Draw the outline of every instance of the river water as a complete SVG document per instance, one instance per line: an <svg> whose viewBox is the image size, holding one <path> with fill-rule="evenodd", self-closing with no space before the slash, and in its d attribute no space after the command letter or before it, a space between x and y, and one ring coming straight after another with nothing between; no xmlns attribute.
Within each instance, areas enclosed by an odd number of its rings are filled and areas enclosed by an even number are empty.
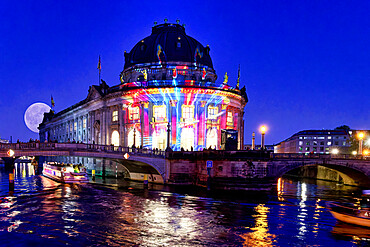
<svg viewBox="0 0 370 247"><path fill-rule="evenodd" d="M325 207L325 202L333 200L352 200L359 192L357 188L341 186L334 183L282 178L276 190L269 192L239 192L235 193L225 192L208 192L204 189L185 187L168 187L160 185L149 185L149 189L144 189L141 183L110 179L104 181L97 179L94 183L82 185L68 185L58 183L37 174L31 164L16 164L15 183L15 192L9 191L9 172L0 167L0 246L7 246L370 246L370 229L356 227L337 222Z"/></svg>

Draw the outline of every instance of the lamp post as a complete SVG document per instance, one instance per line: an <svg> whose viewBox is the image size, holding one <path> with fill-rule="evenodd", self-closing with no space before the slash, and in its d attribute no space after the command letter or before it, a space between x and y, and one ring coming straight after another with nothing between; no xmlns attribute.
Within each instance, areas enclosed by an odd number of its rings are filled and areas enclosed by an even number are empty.
<svg viewBox="0 0 370 247"><path fill-rule="evenodd" d="M363 144L363 140L365 136L366 135L362 132L360 132L358 133L359 145L359 150L358 154L361 155L362 155Z"/></svg>
<svg viewBox="0 0 370 247"><path fill-rule="evenodd" d="M263 150L265 146L265 133L267 129L266 126L265 127L264 125L260 127L261 135L261 150Z"/></svg>
<svg viewBox="0 0 370 247"><path fill-rule="evenodd" d="M252 148L250 149L255 150L255 132L253 132L252 135Z"/></svg>
<svg viewBox="0 0 370 247"><path fill-rule="evenodd" d="M171 127L170 122L168 122L167 127L167 145L166 150L168 151L170 148L170 136L171 132L170 125Z"/></svg>
<svg viewBox="0 0 370 247"><path fill-rule="evenodd" d="M133 145L136 149L136 128L134 128L134 132L133 135L134 139L133 141Z"/></svg>

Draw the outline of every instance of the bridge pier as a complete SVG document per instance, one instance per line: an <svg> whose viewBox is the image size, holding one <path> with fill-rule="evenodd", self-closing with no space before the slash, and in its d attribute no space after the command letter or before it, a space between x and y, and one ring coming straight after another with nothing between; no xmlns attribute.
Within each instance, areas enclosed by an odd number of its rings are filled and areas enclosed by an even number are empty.
<svg viewBox="0 0 370 247"><path fill-rule="evenodd" d="M16 157L1 157L4 162L6 168L9 169L14 169L15 165L15 160L18 158Z"/></svg>

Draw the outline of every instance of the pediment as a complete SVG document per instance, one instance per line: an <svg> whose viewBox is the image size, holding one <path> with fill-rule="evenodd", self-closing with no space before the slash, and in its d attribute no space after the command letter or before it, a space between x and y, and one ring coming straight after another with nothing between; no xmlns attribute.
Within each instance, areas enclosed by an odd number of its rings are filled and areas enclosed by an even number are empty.
<svg viewBox="0 0 370 247"><path fill-rule="evenodd" d="M89 101L100 98L102 97L101 93L97 90L95 86L91 86L89 89L88 96L87 95L87 100Z"/></svg>

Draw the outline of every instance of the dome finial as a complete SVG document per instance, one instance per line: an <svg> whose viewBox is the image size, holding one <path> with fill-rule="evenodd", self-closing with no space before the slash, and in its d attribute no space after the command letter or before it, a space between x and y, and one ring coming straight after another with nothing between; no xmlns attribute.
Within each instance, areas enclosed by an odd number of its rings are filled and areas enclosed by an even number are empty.
<svg viewBox="0 0 370 247"><path fill-rule="evenodd" d="M157 21L154 21L154 26L155 26L159 23Z"/></svg>
<svg viewBox="0 0 370 247"><path fill-rule="evenodd" d="M164 22L167 23L168 21L167 17L166 19L165 17Z"/></svg>
<svg viewBox="0 0 370 247"><path fill-rule="evenodd" d="M179 24L180 22L180 20L178 19L176 19L176 23Z"/></svg>

